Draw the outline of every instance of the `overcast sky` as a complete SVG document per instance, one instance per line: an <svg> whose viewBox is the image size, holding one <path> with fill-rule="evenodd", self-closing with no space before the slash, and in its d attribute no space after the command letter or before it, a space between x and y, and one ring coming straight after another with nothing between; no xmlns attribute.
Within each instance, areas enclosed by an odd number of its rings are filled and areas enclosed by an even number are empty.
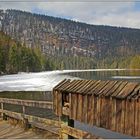
<svg viewBox="0 0 140 140"><path fill-rule="evenodd" d="M140 1L128 0L101 0L103 1L97 0L65 0L65 2L61 0L34 0L28 1L30 0L15 0L17 1L11 0L0 0L0 9L18 9L33 12L52 16L65 18L88 23L93 24L118 26L123 27L140 28Z"/></svg>

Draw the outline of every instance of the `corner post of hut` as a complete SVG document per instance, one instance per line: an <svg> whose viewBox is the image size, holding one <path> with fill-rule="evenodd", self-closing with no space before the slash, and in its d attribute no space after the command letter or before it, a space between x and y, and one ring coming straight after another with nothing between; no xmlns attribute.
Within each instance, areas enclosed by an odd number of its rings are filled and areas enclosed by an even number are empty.
<svg viewBox="0 0 140 140"><path fill-rule="evenodd" d="M68 126L70 127L74 127L74 120L70 119L70 114L71 98L71 93L68 93L60 89L63 89L63 85L62 87L63 81L57 85L53 90L53 109L55 113L59 118L60 122L60 128L61 126L60 133L60 138L66 139L73 138L72 136L68 135L68 131L65 129L68 128Z"/></svg>

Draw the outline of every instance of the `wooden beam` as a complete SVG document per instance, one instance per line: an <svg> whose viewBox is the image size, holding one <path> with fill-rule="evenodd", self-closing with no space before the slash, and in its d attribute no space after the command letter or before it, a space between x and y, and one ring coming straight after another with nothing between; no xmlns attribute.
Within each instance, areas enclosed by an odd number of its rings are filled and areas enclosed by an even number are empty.
<svg viewBox="0 0 140 140"><path fill-rule="evenodd" d="M0 112L4 113L6 116L19 120L29 119L28 120L29 123L35 122L39 122L44 123L48 125L53 125L59 127L60 126L60 122L58 121L53 120L44 118L42 118L34 116L23 114L15 112L7 111L9 110L4 110L0 109Z"/></svg>
<svg viewBox="0 0 140 140"><path fill-rule="evenodd" d="M2 102L1 105L1 110L5 109L2 107L4 107ZM4 114L3 115L3 110L1 113L1 117L3 118Z"/></svg>
<svg viewBox="0 0 140 140"><path fill-rule="evenodd" d="M93 135L85 131L70 127L71 126L62 126L62 132L68 135L71 135L72 137L80 139L85 138L92 138L90 137L95 138L99 138L97 136L93 136Z"/></svg>
<svg viewBox="0 0 140 140"><path fill-rule="evenodd" d="M44 108L47 109L45 108L49 109L53 109L53 102L45 101L39 101L27 100L13 99L4 98L0 98L0 103L4 103L18 105L26 106L31 107Z"/></svg>

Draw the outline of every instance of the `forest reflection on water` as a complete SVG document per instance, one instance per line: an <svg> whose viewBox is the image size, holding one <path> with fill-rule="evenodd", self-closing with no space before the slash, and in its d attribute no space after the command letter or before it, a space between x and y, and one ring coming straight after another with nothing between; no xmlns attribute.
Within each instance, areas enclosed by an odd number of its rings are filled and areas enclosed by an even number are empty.
<svg viewBox="0 0 140 140"><path fill-rule="evenodd" d="M78 72L70 73L68 74L75 77L79 77L83 79L98 80L120 80L134 82L139 82L140 84L140 70L123 70L119 71L118 69L118 71L114 70L115 71L94 71L82 72Z"/></svg>
<svg viewBox="0 0 140 140"><path fill-rule="evenodd" d="M18 92L14 91L3 91L5 92L0 92L0 97L3 98L12 98L17 99L30 100L45 101L52 101L52 95L50 91L16 91Z"/></svg>

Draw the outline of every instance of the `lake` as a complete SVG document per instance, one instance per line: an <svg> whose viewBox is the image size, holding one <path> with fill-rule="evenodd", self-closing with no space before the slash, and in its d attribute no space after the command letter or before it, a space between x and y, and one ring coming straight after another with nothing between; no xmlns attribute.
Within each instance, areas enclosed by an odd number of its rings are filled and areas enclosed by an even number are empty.
<svg viewBox="0 0 140 140"><path fill-rule="evenodd" d="M104 80L123 80L135 82L140 82L140 70L136 70L118 69L93 69L91 70L71 70L55 71L51 71L35 73L22 73L11 75L0 76L0 89L1 93L3 91L51 91L53 87L59 83L61 81L66 78L69 79L85 79Z"/></svg>
<svg viewBox="0 0 140 140"><path fill-rule="evenodd" d="M121 80L125 81L138 82L140 83L140 70L136 70L116 69L95 69L91 70L73 70L53 71L34 73L22 73L11 75L0 76L0 97L7 98L25 99L34 100L44 100L51 101L52 99L51 91L53 87L59 83L61 81L66 78L69 79L84 79L105 80ZM118 133L111 132L111 131L100 128L95 127L91 127L82 123L75 121L75 127L92 132L105 138L131 138L133 137L123 135ZM42 117L57 119L57 118L53 113L53 112L49 110L37 109L34 110L30 107L26 107L26 113ZM21 112L21 108L18 106L10 105L6 105L5 108L14 111Z"/></svg>

